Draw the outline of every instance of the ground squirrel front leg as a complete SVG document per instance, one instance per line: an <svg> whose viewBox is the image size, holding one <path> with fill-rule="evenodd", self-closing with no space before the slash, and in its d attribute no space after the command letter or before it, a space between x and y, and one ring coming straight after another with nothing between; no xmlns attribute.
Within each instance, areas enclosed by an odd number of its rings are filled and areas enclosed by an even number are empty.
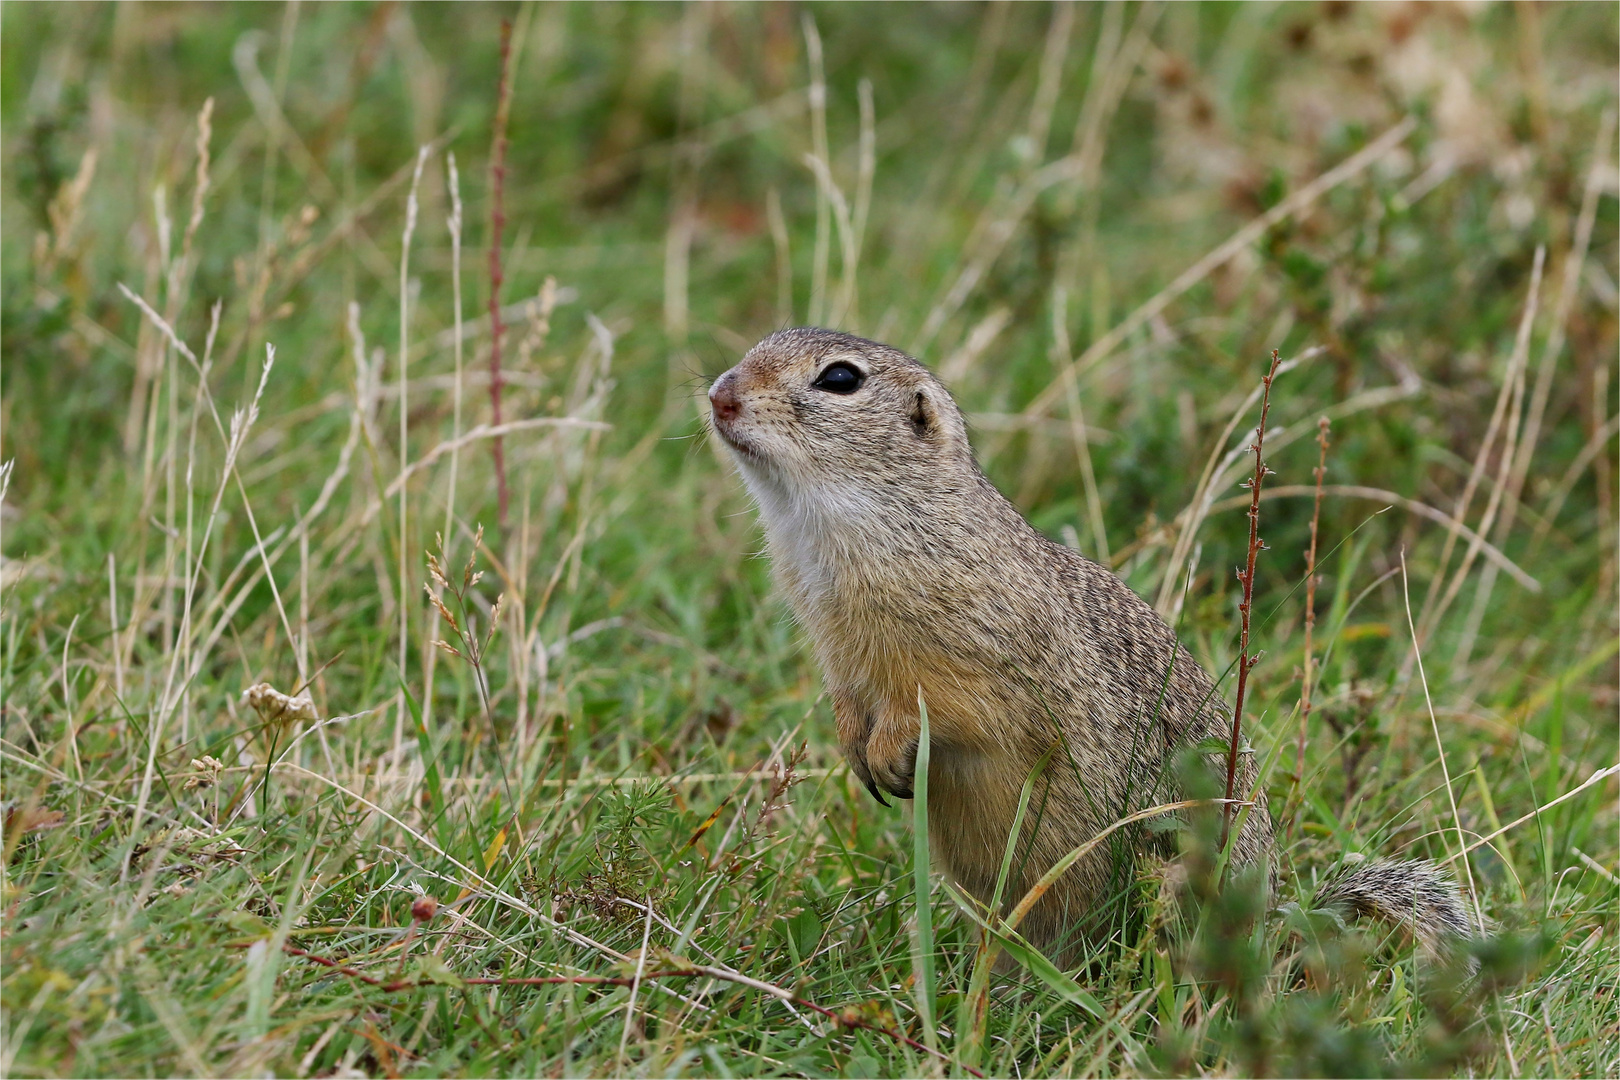
<svg viewBox="0 0 1620 1080"><path fill-rule="evenodd" d="M832 695L838 738L846 760L857 777L880 803L888 805L874 781L866 760L866 747L872 728L872 713L853 695L835 690Z"/></svg>
<svg viewBox="0 0 1620 1080"><path fill-rule="evenodd" d="M913 784L920 729L919 716L906 710L880 706L874 713L870 733L865 746L866 765L875 785L900 798L909 799L913 797Z"/></svg>
<svg viewBox="0 0 1620 1080"><path fill-rule="evenodd" d="M882 707L871 708L854 695L834 691L833 701L839 741L852 771L878 801L886 806L890 805L884 797L884 791L902 798L911 798L918 733L918 718Z"/></svg>

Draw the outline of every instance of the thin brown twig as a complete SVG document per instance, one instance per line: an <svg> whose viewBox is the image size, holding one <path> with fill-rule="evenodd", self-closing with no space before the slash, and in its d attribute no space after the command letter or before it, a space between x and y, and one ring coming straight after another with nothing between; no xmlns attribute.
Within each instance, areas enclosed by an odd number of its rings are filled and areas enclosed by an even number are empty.
<svg viewBox="0 0 1620 1080"><path fill-rule="evenodd" d="M1260 417L1255 440L1251 447L1255 463L1253 477L1248 483L1251 495L1249 540L1246 569L1239 571L1238 576L1243 588L1243 598L1240 605L1241 635L1237 689L1228 751L1225 796L1227 800L1224 817L1222 847L1226 845L1234 807L1232 802L1241 734L1241 724L1249 672L1260 657L1249 653L1252 597L1257 554L1264 544L1259 535L1259 505L1264 476L1269 472L1262 459L1263 446L1272 384L1280 364L1280 351L1273 350L1270 367L1264 377Z"/></svg>
<svg viewBox="0 0 1620 1080"><path fill-rule="evenodd" d="M489 297L491 345L490 360L490 393L492 409L492 427L501 425L501 380L500 357L502 329L500 295L503 282L501 255L504 214L504 186L506 166L507 134L511 97L510 66L512 27L510 20L502 20L500 40L500 66L491 160L491 231L489 257L491 286ZM492 442L498 500L498 522L503 534L507 526L509 501L502 439L497 435Z"/></svg>
<svg viewBox="0 0 1620 1080"><path fill-rule="evenodd" d="M879 1034L948 1063L955 1064L981 1080L985 1074L972 1066L958 1062L899 1031L863 1018L854 1005L833 1010L778 987L751 979L723 968L704 965L682 967L645 972L638 976L593 976L468 977L458 980L465 985L529 986L552 985L589 985L613 987L628 987L648 980L668 978L710 978L766 990L779 999L811 1010L833 1021L839 1028L865 1030ZM284 942L282 948L287 955L301 958L386 992L396 992L435 984L432 979L410 977L385 980L349 966Z"/></svg>
<svg viewBox="0 0 1620 1080"><path fill-rule="evenodd" d="M1312 703L1314 664L1312 641L1315 618L1315 595L1317 580L1316 566L1319 524L1329 439L1330 421L1324 416L1318 420L1319 433L1317 441L1320 448L1319 464L1313 472L1316 486L1314 505L1310 528L1310 544L1307 557L1306 600L1304 631L1304 667L1302 684L1301 719L1298 737L1294 786L1297 793L1303 783L1305 749Z"/></svg>

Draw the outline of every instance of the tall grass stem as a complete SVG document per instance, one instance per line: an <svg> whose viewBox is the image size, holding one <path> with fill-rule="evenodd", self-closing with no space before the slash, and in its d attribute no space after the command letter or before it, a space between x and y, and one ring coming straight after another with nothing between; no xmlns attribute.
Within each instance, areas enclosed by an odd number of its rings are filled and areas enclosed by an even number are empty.
<svg viewBox="0 0 1620 1080"><path fill-rule="evenodd" d="M936 1050L937 1035L934 1014L936 998L936 982L930 876L931 872L928 826L929 816L928 802L930 755L930 729L926 703L920 685L918 691L919 730L913 777L913 883L915 907L914 970L914 990L925 1043L932 1050Z"/></svg>
<svg viewBox="0 0 1620 1080"><path fill-rule="evenodd" d="M1330 421L1325 416L1318 419L1319 464L1314 470L1315 492L1310 529L1310 541L1307 556L1304 632L1304 661L1302 679L1300 714L1300 726L1298 734L1294 783L1297 792L1303 782L1305 753L1311 712L1314 671L1313 635L1315 623L1316 570L1319 529L1330 427Z"/></svg>
<svg viewBox="0 0 1620 1080"><path fill-rule="evenodd" d="M407 199L399 268L399 358L397 367L398 389L398 458L399 462L398 505L398 642L397 663L401 680L406 678L409 641L410 591L407 572L408 538L408 486L405 481L409 465L409 417L408 394L409 330L409 264L411 244L417 223L419 186L428 151L426 145L418 149ZM392 761L396 769L400 768L406 719L406 704L402 692L397 696Z"/></svg>
<svg viewBox="0 0 1620 1080"><path fill-rule="evenodd" d="M504 276L502 261L502 232L505 221L504 192L506 174L507 134L511 101L512 23L503 19L500 34L500 62L490 168L489 300L490 320L490 376L491 424L498 429L502 422L501 393L501 340L503 330L500 297ZM498 434L491 441L497 488L498 523L503 536L507 526L509 499L502 438Z"/></svg>

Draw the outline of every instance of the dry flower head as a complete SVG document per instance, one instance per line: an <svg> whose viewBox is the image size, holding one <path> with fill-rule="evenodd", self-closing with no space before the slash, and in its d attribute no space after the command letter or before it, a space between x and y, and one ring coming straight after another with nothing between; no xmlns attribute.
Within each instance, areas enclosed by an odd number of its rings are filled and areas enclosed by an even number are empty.
<svg viewBox="0 0 1620 1080"><path fill-rule="evenodd" d="M205 755L199 759L192 759L190 764L197 773L187 778L183 786L183 790L205 789L213 786L218 782L219 774L225 767L225 763L209 755Z"/></svg>
<svg viewBox="0 0 1620 1080"><path fill-rule="evenodd" d="M260 682L243 691L242 701L253 708L265 724L285 724L297 721L315 721L319 719L313 700L304 691L295 697L282 693L266 682Z"/></svg>

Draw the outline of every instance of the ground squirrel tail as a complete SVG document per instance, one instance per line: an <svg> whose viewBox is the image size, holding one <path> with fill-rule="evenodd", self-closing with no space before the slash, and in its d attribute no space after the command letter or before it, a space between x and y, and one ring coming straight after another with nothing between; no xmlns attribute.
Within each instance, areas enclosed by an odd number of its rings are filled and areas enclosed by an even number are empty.
<svg viewBox="0 0 1620 1080"><path fill-rule="evenodd" d="M1369 916L1403 927L1413 934L1427 954L1434 958L1448 958L1456 947L1473 936L1476 930L1467 914L1461 892L1453 876L1432 862L1376 859L1357 865L1328 881L1317 895L1317 906L1359 916Z"/></svg>

